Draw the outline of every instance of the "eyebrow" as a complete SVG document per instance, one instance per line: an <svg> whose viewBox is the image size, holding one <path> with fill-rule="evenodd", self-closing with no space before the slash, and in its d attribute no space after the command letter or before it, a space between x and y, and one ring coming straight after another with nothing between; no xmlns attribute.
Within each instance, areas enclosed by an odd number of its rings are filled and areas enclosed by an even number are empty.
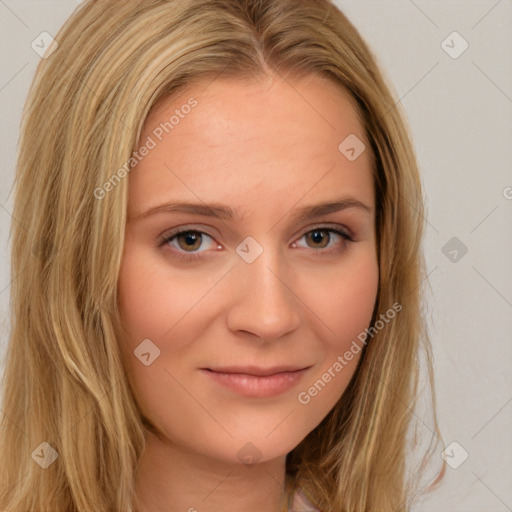
<svg viewBox="0 0 512 512"><path fill-rule="evenodd" d="M151 208L135 217L135 219L147 218L149 216L161 213L187 213L229 220L241 220L241 215L235 211L229 206L217 203L206 204L185 202L169 202ZM354 198L343 198L297 209L293 214L294 218L299 221L304 221L308 219L352 208L358 209L369 214L373 211L373 208L362 202Z"/></svg>

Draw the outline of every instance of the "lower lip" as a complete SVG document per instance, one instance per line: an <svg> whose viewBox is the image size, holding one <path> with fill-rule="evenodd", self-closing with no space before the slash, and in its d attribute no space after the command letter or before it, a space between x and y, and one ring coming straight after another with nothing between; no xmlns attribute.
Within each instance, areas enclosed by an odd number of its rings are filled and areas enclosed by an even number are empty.
<svg viewBox="0 0 512 512"><path fill-rule="evenodd" d="M299 381L306 372L308 368L296 371L279 373L267 376L259 376L235 373L222 373L204 369L202 370L208 377L221 385L230 389L246 397L269 397L281 394L291 389L298 384Z"/></svg>

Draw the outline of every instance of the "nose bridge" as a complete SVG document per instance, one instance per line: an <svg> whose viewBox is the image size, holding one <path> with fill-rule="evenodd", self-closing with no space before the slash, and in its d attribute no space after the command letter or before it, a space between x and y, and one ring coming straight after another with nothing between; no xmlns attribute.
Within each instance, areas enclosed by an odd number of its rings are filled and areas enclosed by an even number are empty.
<svg viewBox="0 0 512 512"><path fill-rule="evenodd" d="M228 317L229 327L233 330L244 330L266 339L275 339L297 328L300 320L299 302L293 292L293 284L290 280L291 275L277 246L266 243L261 245L253 239L245 240L237 249L240 259L235 270L235 277L237 290L235 303L231 307Z"/></svg>

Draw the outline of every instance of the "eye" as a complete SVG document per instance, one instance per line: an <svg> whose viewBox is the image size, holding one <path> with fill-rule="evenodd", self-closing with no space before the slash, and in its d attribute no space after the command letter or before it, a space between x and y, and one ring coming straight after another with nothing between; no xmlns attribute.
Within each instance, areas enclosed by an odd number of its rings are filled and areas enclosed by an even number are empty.
<svg viewBox="0 0 512 512"><path fill-rule="evenodd" d="M197 253L203 252L205 251L198 251L205 240L209 240L210 242L204 250L213 249L212 243L215 242L211 236L201 231L186 229L181 230L172 232L163 236L160 245L162 246L169 245L175 249L180 256L189 257L197 257Z"/></svg>
<svg viewBox="0 0 512 512"><path fill-rule="evenodd" d="M334 244L334 250L338 250L348 242L353 240L349 234L336 229L324 227L318 227L305 233L299 240L305 238L307 244L313 244L311 245L307 245L306 248L321 249L327 249L327 251L318 251L319 253L330 252ZM297 248L297 243L295 242L292 245ZM339 243L335 244L337 238Z"/></svg>

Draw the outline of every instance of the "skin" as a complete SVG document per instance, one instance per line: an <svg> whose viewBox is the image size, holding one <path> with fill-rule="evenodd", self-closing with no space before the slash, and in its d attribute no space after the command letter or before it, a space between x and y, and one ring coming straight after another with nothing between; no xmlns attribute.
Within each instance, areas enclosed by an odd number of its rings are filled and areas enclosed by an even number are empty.
<svg viewBox="0 0 512 512"><path fill-rule="evenodd" d="M224 512L234 507L245 512L281 511L287 454L323 420L345 391L361 354L357 354L306 404L299 403L298 394L308 390L341 357L370 322L377 295L378 275L375 228L375 198L369 149L350 162L337 147L350 134L354 134L369 147L352 97L336 83L317 75L286 81L272 74L257 82L220 77L159 101L145 122L141 142L193 96L199 102L130 173L127 228L119 278L119 308L125 332L120 344L131 386L142 414L154 427L146 432L147 445L136 474L136 490L141 512ZM237 364L266 367L287 363L308 368L294 388L272 397L245 397L220 385L199 369ZM225 219L185 212L162 212L143 216L150 208L172 201L223 203L242 216ZM294 216L299 208L349 197L365 203L370 210L352 207L300 221ZM146 338L160 349L160 355L146 367L133 353ZM235 250L250 235L264 251L250 264ZM179 236L161 245L162 236L179 227L207 233L195 242ZM325 228L349 231L355 241L348 241ZM197 261L179 258L188 251L199 254ZM255 464L247 465L240 455L249 452ZM323 227L315 238L310 234Z"/></svg>

